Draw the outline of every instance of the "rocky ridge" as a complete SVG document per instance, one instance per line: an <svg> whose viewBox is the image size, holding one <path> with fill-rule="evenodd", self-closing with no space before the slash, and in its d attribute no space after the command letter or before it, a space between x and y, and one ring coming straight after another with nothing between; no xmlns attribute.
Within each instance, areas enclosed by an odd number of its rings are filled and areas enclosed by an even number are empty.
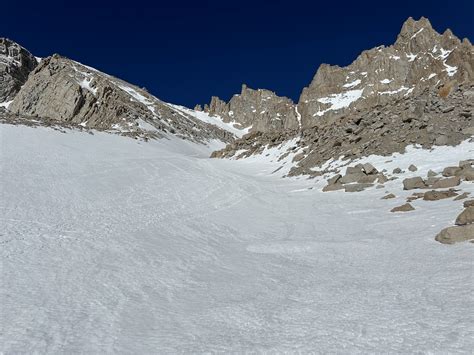
<svg viewBox="0 0 474 355"><path fill-rule="evenodd" d="M224 122L231 122L244 128L249 128L253 132L273 132L277 131L298 129L301 124L301 118L297 110L296 106L291 99L278 96L273 92L263 89L256 90L249 88L244 84L242 86L241 93L234 95L228 103L215 96L211 98L210 105L205 105L203 111L208 113L213 116L218 116L222 118ZM195 108L200 110L200 105Z"/></svg>
<svg viewBox="0 0 474 355"><path fill-rule="evenodd" d="M287 129L275 130L259 129L255 126L248 135L232 143L222 150L214 153L213 157L223 158L236 157L242 158L261 153L266 148L280 145L291 140L298 142L292 149L300 152L294 159L294 166L289 175L319 175L316 168L330 159L354 159L372 154L385 155L403 151L407 145L418 144L427 149L435 145L455 145L474 135L474 126L472 122L474 99L474 49L468 39L460 40L448 29L442 35L435 31L428 20L423 18L417 21L410 18L404 23L394 45L387 47L382 46L363 52L353 63L346 67L322 65L309 86L303 90L299 102L292 111L298 114L298 125L289 124ZM208 112L219 114L228 110L228 105L216 98ZM284 116L282 112L273 111L272 115ZM295 122L290 115L284 122ZM239 116L234 119L239 123Z"/></svg>
<svg viewBox="0 0 474 355"><path fill-rule="evenodd" d="M3 105L9 110L0 114L3 122L30 122L34 120L47 124L60 124L114 132L125 135L160 138L170 135L201 143L216 139L226 142L234 140L234 135L224 129L198 119L194 116L177 109L172 105L162 101L142 89L67 58L57 55L42 59L36 67L30 65L28 74L12 101ZM10 87L17 87L20 82L13 79L2 83L1 92L5 91Z"/></svg>

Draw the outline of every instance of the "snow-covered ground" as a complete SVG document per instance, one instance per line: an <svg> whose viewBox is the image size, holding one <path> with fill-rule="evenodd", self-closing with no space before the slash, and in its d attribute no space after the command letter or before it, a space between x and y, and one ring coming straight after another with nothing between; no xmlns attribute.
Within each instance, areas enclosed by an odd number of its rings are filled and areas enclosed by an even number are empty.
<svg viewBox="0 0 474 355"><path fill-rule="evenodd" d="M416 211L394 214L388 210L403 203L409 193L401 191L401 179L389 183L385 189L373 189L359 193L322 193L313 180L279 178L272 163L255 158L240 160L210 160L206 148L171 139L145 143L106 133L57 132L50 129L0 125L0 145L1 329L0 351L7 353L174 353L261 352L374 353L470 353L474 347L473 276L474 249L470 243L448 246L433 241L437 232L452 222L462 209L462 201L413 201ZM436 150L431 154L436 168L454 164L474 146L458 146L458 155ZM426 170L425 155L415 152L412 163ZM381 200L388 190L399 196L392 200ZM460 188L474 193L473 184L464 183Z"/></svg>

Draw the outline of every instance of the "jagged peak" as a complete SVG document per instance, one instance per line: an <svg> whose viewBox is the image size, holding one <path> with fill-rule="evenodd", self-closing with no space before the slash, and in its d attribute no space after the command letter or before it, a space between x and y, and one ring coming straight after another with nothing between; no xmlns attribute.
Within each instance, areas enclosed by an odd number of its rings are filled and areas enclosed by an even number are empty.
<svg viewBox="0 0 474 355"><path fill-rule="evenodd" d="M403 23L402 28L399 35L412 35L422 29L431 30L429 31L434 31L430 21L426 18L422 16L419 20L414 20L413 17L410 17Z"/></svg>

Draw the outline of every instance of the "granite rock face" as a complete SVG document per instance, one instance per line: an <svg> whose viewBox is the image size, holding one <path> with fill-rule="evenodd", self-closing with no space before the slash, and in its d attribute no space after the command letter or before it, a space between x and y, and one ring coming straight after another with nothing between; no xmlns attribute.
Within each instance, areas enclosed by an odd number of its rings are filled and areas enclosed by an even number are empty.
<svg viewBox="0 0 474 355"><path fill-rule="evenodd" d="M214 152L213 157L227 158L234 156L236 151L247 156L261 152L263 147L269 147L293 140L297 141L297 148L302 150L289 175L313 175L316 168L332 158L355 159L373 154L380 155L389 155L395 152L403 152L408 145L417 144L427 149L437 145L456 145L474 135L473 113L474 109L474 48L466 38L462 42L448 30L441 34L437 33L426 18L416 21L411 18L405 22L395 44L389 47L380 47L365 51L348 67L342 68L335 66L322 65L309 87L304 89L296 109L301 127L291 129L292 125L279 131L261 130L243 137L220 151ZM473 171L469 166L465 172L474 179Z"/></svg>
<svg viewBox="0 0 474 355"><path fill-rule="evenodd" d="M321 65L309 86L303 89L298 105L298 109L302 116L303 126L310 127L323 121L340 118L354 112L401 99L423 92L426 87L443 88L446 95L459 83L471 82L474 78L474 56L472 44L466 39L461 41L448 29L442 34L437 33L425 17L417 21L410 18L404 23L395 43L389 47L381 46L365 51L350 65L342 68L325 64ZM423 114L422 106L414 110L413 115ZM444 109L449 112L450 107Z"/></svg>
<svg viewBox="0 0 474 355"><path fill-rule="evenodd" d="M212 97L210 104L205 106L203 109L211 115L221 117L224 122L234 122L241 127L248 128L253 132L268 132L279 131L289 129L298 129L300 125L300 118L295 105L291 99L284 97L277 96L274 92L263 89L256 90L249 88L244 84L242 86L241 93L234 95L228 103L217 97Z"/></svg>
<svg viewBox="0 0 474 355"><path fill-rule="evenodd" d="M29 52L27 50L16 43L6 38L0 38L0 103L11 101L26 81L30 72L37 66L37 59Z"/></svg>
<svg viewBox="0 0 474 355"><path fill-rule="evenodd" d="M14 101L9 107L10 112L17 115L80 125L84 127L103 130L112 130L127 134L131 132L143 130L153 131L159 137L169 133L180 137L199 142L203 142L212 139L219 139L223 141L230 141L234 138L230 133L213 125L201 121L195 118L174 106L161 101L144 90L69 59L56 55L41 60L40 64L32 71L27 80L15 97Z"/></svg>

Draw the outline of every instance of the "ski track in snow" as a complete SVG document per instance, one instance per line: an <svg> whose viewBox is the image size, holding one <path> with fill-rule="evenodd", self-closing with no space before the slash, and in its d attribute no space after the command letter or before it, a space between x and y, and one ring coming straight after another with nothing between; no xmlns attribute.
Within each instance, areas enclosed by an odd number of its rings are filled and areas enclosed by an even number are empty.
<svg viewBox="0 0 474 355"><path fill-rule="evenodd" d="M388 212L414 191L401 191L401 179L388 183L386 189L374 189L359 193L320 193L313 180L280 178L269 173L276 167L252 159L237 161L207 159L208 151L182 141L154 141L146 143L103 133L59 133L48 129L0 125L0 229L2 261L0 351L7 353L116 353L289 352L352 353L469 353L474 347L473 284L473 247L468 244L446 246L433 241L437 232L452 223L462 208L462 201L414 201L415 212L396 214ZM398 195L394 200L380 200L387 190ZM462 183L463 190L474 192L473 184ZM444 166L457 164L450 154Z"/></svg>

